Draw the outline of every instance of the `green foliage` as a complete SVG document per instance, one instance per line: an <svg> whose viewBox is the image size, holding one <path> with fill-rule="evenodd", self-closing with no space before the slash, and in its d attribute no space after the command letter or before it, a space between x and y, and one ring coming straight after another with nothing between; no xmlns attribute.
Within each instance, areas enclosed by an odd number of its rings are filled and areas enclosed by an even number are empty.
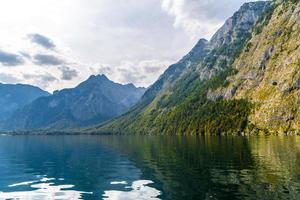
<svg viewBox="0 0 300 200"><path fill-rule="evenodd" d="M286 6L290 3L291 3L295 4L299 2L300 0L283 0L284 5Z"/></svg>
<svg viewBox="0 0 300 200"><path fill-rule="evenodd" d="M207 89L211 89L214 90L221 87L225 87L228 86L229 82L225 79L229 76L231 76L237 73L237 70L232 68L228 68L227 70L225 67L225 70L221 71L215 76L214 76L205 83Z"/></svg>
<svg viewBox="0 0 300 200"><path fill-rule="evenodd" d="M300 67L300 59L296 61L296 66Z"/></svg>
<svg viewBox="0 0 300 200"><path fill-rule="evenodd" d="M173 107L161 115L159 112L154 112L150 118L154 117L157 120L150 120L156 122L155 125L158 133L160 132L168 134L213 134L230 133L242 131L246 128L249 114L251 109L251 104L245 100L225 100L211 101L206 98L206 94L208 90L217 88L227 85L226 77L236 72L230 68L220 72L212 78L206 81L201 81L198 79L193 82L194 86L190 89L188 97L183 92L183 96L178 92L172 94L168 102L172 102L179 99L176 106L172 105ZM183 91L184 87L180 88L182 84L177 84L178 91Z"/></svg>
<svg viewBox="0 0 300 200"><path fill-rule="evenodd" d="M110 124L109 130L113 130L119 133L154 134L164 134L175 135L173 134L187 135L204 134L219 135L223 133L237 133L242 131L247 127L248 121L248 116L250 113L252 105L247 100L225 100L211 101L206 98L207 90L217 88L227 85L226 77L237 72L229 67L228 69L221 71L210 79L205 81L200 81L196 73L186 74L173 88L173 93L167 96L163 96L153 109L149 113L138 114L142 112L135 111L115 123Z"/></svg>
<svg viewBox="0 0 300 200"><path fill-rule="evenodd" d="M168 125L163 127L161 131L171 134L203 134L218 135L224 133L237 133L244 130L246 128L248 121L248 117L250 110L251 106L247 101L243 100L219 100L215 102L206 100L195 101L195 99L190 99L189 101L168 113L167 117L165 116L162 121ZM170 122L176 122L172 124L174 125L169 125Z"/></svg>

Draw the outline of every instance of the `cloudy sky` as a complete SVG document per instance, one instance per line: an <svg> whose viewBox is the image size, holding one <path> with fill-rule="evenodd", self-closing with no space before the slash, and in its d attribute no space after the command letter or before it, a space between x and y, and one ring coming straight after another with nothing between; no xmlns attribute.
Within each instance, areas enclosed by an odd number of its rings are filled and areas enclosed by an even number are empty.
<svg viewBox="0 0 300 200"><path fill-rule="evenodd" d="M168 66L178 60L191 49L196 42L201 38L209 39L212 35L246 0L102 0L2 0L0 10L0 83L23 83L35 85L51 92L55 90L67 87L73 87L93 74L105 74L113 81L121 83L133 83L138 86L150 86Z"/></svg>

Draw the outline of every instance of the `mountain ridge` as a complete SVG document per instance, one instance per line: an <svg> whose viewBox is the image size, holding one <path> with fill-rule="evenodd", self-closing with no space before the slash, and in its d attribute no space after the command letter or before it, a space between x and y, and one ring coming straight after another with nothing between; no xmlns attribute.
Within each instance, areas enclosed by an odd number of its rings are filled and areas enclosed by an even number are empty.
<svg viewBox="0 0 300 200"><path fill-rule="evenodd" d="M137 102L144 92L144 88L137 88L132 84L124 85L110 81L105 75L92 75L85 81L79 84L74 88L69 88L54 92L51 96L39 98L30 104L15 112L5 123L3 129L11 131L18 130L51 129L50 130L72 128L86 126L105 121L119 115Z"/></svg>
<svg viewBox="0 0 300 200"><path fill-rule="evenodd" d="M258 107L256 102L242 95L238 98L234 98L236 91L236 87L230 87L237 76L246 64L241 58L248 52L249 56L249 60L258 60L262 57L268 57L268 52L272 52L272 48L265 52L260 53L259 57L251 58L252 43L250 41L262 32L268 32L269 26L269 21L275 21L285 17L284 7L295 16L291 20L295 25L299 16L299 1L284 1L266 2L260 1L245 4L230 18L225 23L222 27L212 38L208 47L211 47L209 53L200 59L198 63L194 63L192 68L188 68L184 71L183 76L176 80L173 86L164 88L158 92L152 101L137 105L136 107L117 119L99 126L86 130L87 132L104 133L162 134L235 134L247 132L254 130L266 129L266 127L258 127L255 125L259 120L254 123L252 119L253 113ZM296 28L294 38L300 37ZM292 52L299 56L295 48ZM240 61L240 67L236 66L239 59ZM253 62L253 67L257 64ZM217 93L221 90L221 95Z"/></svg>
<svg viewBox="0 0 300 200"><path fill-rule="evenodd" d="M48 96L51 94L43 90L38 87L26 84L8 84L0 83L0 109L1 107L0 120L4 120L10 116L13 112L29 103L38 98L42 96Z"/></svg>

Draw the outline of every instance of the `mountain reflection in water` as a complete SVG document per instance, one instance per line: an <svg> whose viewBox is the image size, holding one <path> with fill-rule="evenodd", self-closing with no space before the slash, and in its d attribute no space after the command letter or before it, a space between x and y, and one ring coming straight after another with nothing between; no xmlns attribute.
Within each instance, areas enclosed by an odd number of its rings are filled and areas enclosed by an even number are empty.
<svg viewBox="0 0 300 200"><path fill-rule="evenodd" d="M33 199L31 198L48 199L171 199L271 199L299 199L300 195L300 137L193 137L161 136L19 136L11 137L3 135L0 139L0 199L10 198Z"/></svg>

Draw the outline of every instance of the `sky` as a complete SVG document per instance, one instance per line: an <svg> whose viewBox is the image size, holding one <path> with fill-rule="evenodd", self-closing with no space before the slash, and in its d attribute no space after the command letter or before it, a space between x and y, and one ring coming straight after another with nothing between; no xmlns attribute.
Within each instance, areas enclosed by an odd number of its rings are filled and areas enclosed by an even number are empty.
<svg viewBox="0 0 300 200"><path fill-rule="evenodd" d="M222 25L246 0L112 0L2 0L0 10L0 83L19 83L35 85L50 92L61 89L73 87L85 80L91 75L104 74L113 81L124 84L132 83L140 87L147 87L156 81L168 66L183 57L197 42L201 38L209 39Z"/></svg>

